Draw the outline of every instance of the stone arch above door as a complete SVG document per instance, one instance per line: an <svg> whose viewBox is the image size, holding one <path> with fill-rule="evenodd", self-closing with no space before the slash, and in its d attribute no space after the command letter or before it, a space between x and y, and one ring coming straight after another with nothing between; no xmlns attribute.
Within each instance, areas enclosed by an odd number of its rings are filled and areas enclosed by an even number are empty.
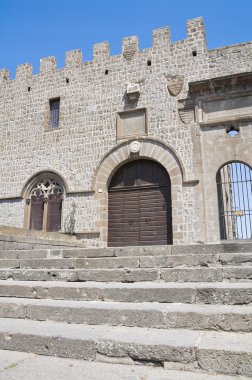
<svg viewBox="0 0 252 380"><path fill-rule="evenodd" d="M93 178L92 186L92 190L96 191L99 186L107 186L107 173L111 177L121 164L122 165L128 161L138 158L147 158L152 159L160 163L168 171L170 176L180 176L183 183L191 182L194 181L186 170L182 161L182 160L172 147L169 146L158 140L146 139L138 139L140 146L140 150L138 154L130 153L130 147L131 143L136 140L130 140L115 147L105 155L105 157L100 162Z"/></svg>
<svg viewBox="0 0 252 380"><path fill-rule="evenodd" d="M173 241L175 245L177 240L179 240L179 225L181 225L183 217L182 212L183 205L180 199L182 185L188 182L193 182L188 177L181 159L177 156L172 148L167 146L159 141L147 139L139 139L140 149L138 153L131 153L130 149L130 145L134 140L125 142L114 148L102 159L93 178L92 189L95 193L95 197L98 205L97 212L97 218L96 227L99 228L101 239L105 245L107 244L108 232L108 185L115 172L124 164L133 160L140 159L150 159L159 163L166 169L171 181L171 192L172 202L176 207L173 213L173 228L174 226Z"/></svg>

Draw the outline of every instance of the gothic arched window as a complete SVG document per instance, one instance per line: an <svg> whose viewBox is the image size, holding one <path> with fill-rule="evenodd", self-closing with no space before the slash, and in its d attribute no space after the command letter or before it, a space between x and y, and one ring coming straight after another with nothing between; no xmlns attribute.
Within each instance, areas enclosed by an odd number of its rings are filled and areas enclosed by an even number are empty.
<svg viewBox="0 0 252 380"><path fill-rule="evenodd" d="M61 228L61 221L62 207L63 191L61 186L55 179L51 178L45 178L37 181L31 189L28 201L30 209L29 218L29 229L51 231L59 231Z"/></svg>

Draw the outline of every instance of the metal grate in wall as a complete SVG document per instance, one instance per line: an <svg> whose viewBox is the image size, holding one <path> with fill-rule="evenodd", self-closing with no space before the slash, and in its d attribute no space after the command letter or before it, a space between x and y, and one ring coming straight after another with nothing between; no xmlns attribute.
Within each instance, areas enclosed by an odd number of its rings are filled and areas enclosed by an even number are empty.
<svg viewBox="0 0 252 380"><path fill-rule="evenodd" d="M231 162L222 167L217 174L217 185L218 195L219 211L220 233L221 239L252 239L252 169L246 164L239 162Z"/></svg>
<svg viewBox="0 0 252 380"><path fill-rule="evenodd" d="M52 99L54 100L50 100L50 128L58 128L59 124L59 117L60 103L60 99Z"/></svg>

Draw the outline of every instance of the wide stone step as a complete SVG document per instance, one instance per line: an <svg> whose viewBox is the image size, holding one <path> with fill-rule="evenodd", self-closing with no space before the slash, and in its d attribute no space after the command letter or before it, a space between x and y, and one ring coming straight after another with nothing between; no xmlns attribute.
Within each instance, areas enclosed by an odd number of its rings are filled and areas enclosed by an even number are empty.
<svg viewBox="0 0 252 380"><path fill-rule="evenodd" d="M249 380L249 378L244 376L220 375L187 371L183 370L183 364L180 366L182 370L168 370L151 366L135 365L133 361L128 360L127 362L132 364L122 364L94 362L65 358L54 357L14 351L1 350L0 355L1 359L0 364L1 380L13 379L24 380L48 380L54 379L67 380L71 379L78 380L145 380L232 380Z"/></svg>
<svg viewBox="0 0 252 380"><path fill-rule="evenodd" d="M38 258L26 259L21 257L17 259L0 259L0 268L19 268L24 269L28 268L33 269L53 268L62 269L69 269L73 268L78 269L82 268L89 269L106 269L129 268L168 268L182 266L194 267L195 266L220 266L219 255L203 255L199 254L197 255L184 255L162 256L119 257L93 258ZM251 256L251 263L252 261L252 254Z"/></svg>
<svg viewBox="0 0 252 380"><path fill-rule="evenodd" d="M0 318L13 318L43 321L49 320L59 322L64 322L74 324L106 325L125 326L131 327L135 326L140 327L161 328L165 329L176 328L187 328L197 330L218 330L229 331L252 332L252 305L248 306L180 304L171 304L149 303L145 302L139 303L104 302L98 301L73 301L59 300L15 298L0 298Z"/></svg>
<svg viewBox="0 0 252 380"><path fill-rule="evenodd" d="M142 256L159 256L182 255L212 255L230 253L236 254L237 253L241 254L252 253L252 242L234 242L236 243L212 244L180 245L176 246L153 246L131 247L105 248L66 248L62 247L56 248L49 245L44 249L39 249L35 247L32 249L24 248L21 250L14 249L4 250L0 250L0 259L8 259L27 258L25 259L52 257L56 256L68 258L109 257L120 257L131 256L135 257Z"/></svg>
<svg viewBox="0 0 252 380"><path fill-rule="evenodd" d="M145 268L89 269L0 269L0 280L6 280L10 279L22 281L66 281L70 282L83 281L110 282L129 282L152 281L181 282L206 282L237 281L252 281L252 266L224 266L219 268L195 267L171 268Z"/></svg>
<svg viewBox="0 0 252 380"><path fill-rule="evenodd" d="M0 319L0 349L30 352L45 355L57 356L94 361L105 357L115 361L119 358L130 359L134 361L140 361L145 364L154 362L163 365L167 364L170 369L178 363L193 367L197 371L206 371L225 374L236 375L252 376L252 333L238 333L203 331L195 331L186 329L176 330L155 329L134 327L94 326L59 323L49 321L41 322L28 320Z"/></svg>
<svg viewBox="0 0 252 380"><path fill-rule="evenodd" d="M179 255L159 256L119 257L82 258L70 258L52 257L52 256L41 258L36 257L36 250L33 258L26 258L27 253L18 254L11 252L9 259L7 253L5 258L0 259L0 268L11 269L15 269L19 268L24 269L85 269L107 269L130 268L164 268L187 267L217 267L223 265L248 266L252 266L252 254L250 253L237 254L231 253L215 254Z"/></svg>
<svg viewBox="0 0 252 380"><path fill-rule="evenodd" d="M247 305L252 304L252 283L174 283L170 282L164 283L143 282L135 283L117 283L81 282L70 282L50 281L46 282L38 281L0 281L0 297L6 297L52 299L79 300L88 301L131 302L135 303L142 302L176 303L205 304Z"/></svg>

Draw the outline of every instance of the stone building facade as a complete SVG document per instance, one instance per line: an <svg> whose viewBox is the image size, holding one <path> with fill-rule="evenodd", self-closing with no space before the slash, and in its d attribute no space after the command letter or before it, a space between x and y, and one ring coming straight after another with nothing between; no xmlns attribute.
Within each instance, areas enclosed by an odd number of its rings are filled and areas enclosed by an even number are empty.
<svg viewBox="0 0 252 380"><path fill-rule="evenodd" d="M121 55L111 56L109 44L104 42L95 45L93 49L93 60L85 63L79 50L66 52L65 68L57 69L55 57L41 58L39 74L34 75L32 65L26 64L18 66L15 79L10 81L8 69L0 70L0 171L1 175L0 194L0 225L29 228L47 229L47 219L58 207L60 214L55 217L61 231L73 232L89 246L107 246L109 237L110 204L109 191L111 182L117 173L132 162L145 163L158 163L167 173L171 214L167 222L167 231L172 234L172 244L184 244L218 242L222 238L220 222L220 197L215 179L222 166L231 162L247 164L246 184L251 174L252 160L251 149L252 131L252 42L211 50L207 50L204 25L202 18L187 21L187 39L171 43L169 28L153 30L153 43L151 48L140 50L137 37L123 38ZM130 222L135 230L149 220L140 211L137 218L133 214ZM124 244L135 245L123 230L127 217L122 215L121 236L126 236ZM116 215L124 212L122 204L119 212L114 211L113 224L117 223ZM236 207L236 218L242 218L244 211ZM248 204L244 209L248 209L251 216L251 189ZM156 217L152 212L153 205L150 200L149 209L155 224ZM139 211L139 200L130 206ZM43 194L43 208L41 212L41 190ZM154 237L150 244L158 244ZM249 228L249 218L245 225Z"/></svg>

